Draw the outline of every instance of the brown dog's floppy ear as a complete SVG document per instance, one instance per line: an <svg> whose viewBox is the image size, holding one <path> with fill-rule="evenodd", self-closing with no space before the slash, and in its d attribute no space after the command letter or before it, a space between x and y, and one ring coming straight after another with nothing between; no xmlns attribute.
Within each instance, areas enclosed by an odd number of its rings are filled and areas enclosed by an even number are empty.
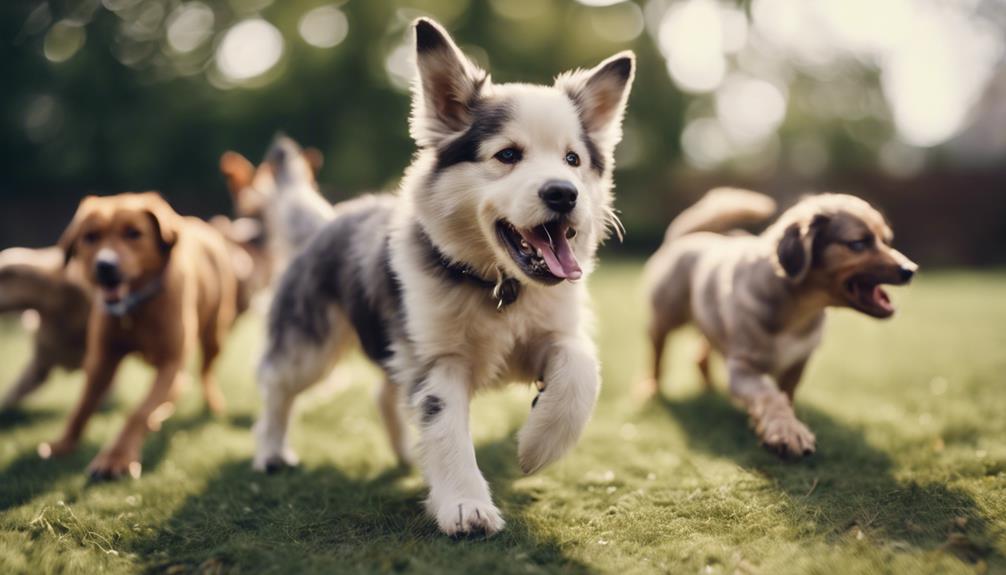
<svg viewBox="0 0 1006 575"><path fill-rule="evenodd" d="M461 52L445 30L432 20L421 18L414 22L417 76L413 86L413 111L409 131L420 146L433 145L444 138L467 128L473 120L473 107L484 85L488 83L488 75L476 66Z"/></svg>
<svg viewBox="0 0 1006 575"><path fill-rule="evenodd" d="M323 154L319 149L312 147L307 147L303 152L304 157L310 166L314 175L317 176L324 164L324 158Z"/></svg>
<svg viewBox="0 0 1006 575"><path fill-rule="evenodd" d="M177 242L181 223L181 216L165 201L161 195L155 192L144 192L141 196L144 208L151 219L163 253L168 254Z"/></svg>
<svg viewBox="0 0 1006 575"><path fill-rule="evenodd" d="M76 244L80 233L80 228L83 221L90 210L89 206L96 197L94 196L87 196L81 200L70 223L62 234L57 244L64 253L64 266L68 265L74 256Z"/></svg>
<svg viewBox="0 0 1006 575"><path fill-rule="evenodd" d="M799 283L803 281L812 265L814 240L819 230L828 220L825 216L819 214L805 222L795 222L786 227L776 249L777 265L777 271L779 275L785 277L795 283Z"/></svg>
<svg viewBox="0 0 1006 575"><path fill-rule="evenodd" d="M220 157L220 170L227 180L228 188L235 200L237 200L243 189L249 185L254 177L255 171L254 165L246 158L239 153L232 151L227 151Z"/></svg>

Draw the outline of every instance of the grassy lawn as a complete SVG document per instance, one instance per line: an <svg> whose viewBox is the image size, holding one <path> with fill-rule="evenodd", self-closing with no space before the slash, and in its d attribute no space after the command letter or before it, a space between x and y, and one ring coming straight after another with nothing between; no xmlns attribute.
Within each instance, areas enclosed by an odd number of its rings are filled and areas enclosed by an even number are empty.
<svg viewBox="0 0 1006 575"><path fill-rule="evenodd" d="M142 479L89 485L81 471L148 386L151 372L138 362L128 363L107 406L92 420L80 453L63 461L43 462L34 454L37 443L55 438L83 383L81 374L60 374L20 411L0 416L0 573L197 572L405 572L830 573L1004 573L1006 565L1006 274L932 273L894 294L901 313L888 323L843 311L832 313L824 345L813 360L797 396L797 411L818 435L818 454L803 463L782 463L758 447L743 416L722 393L703 393L692 360L698 342L691 332L675 336L663 399L641 406L630 394L646 356L637 264L608 262L593 280L605 385L598 409L578 447L567 458L539 475L524 478L517 467L515 433L525 418L533 393L521 386L478 398L472 419L479 462L509 523L505 532L489 540L449 540L420 512L424 489L419 473L397 470L371 398L376 372L357 358L340 367L330 381L304 396L292 439L304 461L301 470L267 477L250 471L251 426L259 403L252 379L262 332L259 317L244 317L218 369L230 405L227 418L205 416L196 385L189 386L174 417L145 444ZM26 359L29 344L13 320L0 324L0 383L9 382Z"/></svg>

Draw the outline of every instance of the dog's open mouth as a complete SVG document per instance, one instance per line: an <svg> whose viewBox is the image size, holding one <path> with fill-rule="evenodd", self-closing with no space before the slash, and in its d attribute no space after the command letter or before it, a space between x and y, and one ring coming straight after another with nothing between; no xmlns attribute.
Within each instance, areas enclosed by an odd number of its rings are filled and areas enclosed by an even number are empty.
<svg viewBox="0 0 1006 575"><path fill-rule="evenodd" d="M563 217L542 224L530 229L520 229L505 220L499 220L496 225L497 234L502 244L513 260L528 277L549 285L553 285L564 280L579 280L583 274L569 241L577 233Z"/></svg>
<svg viewBox="0 0 1006 575"><path fill-rule="evenodd" d="M100 290L101 296L105 304L112 305L119 303L127 297L129 289L127 283L123 282L113 286L100 286Z"/></svg>
<svg viewBox="0 0 1006 575"><path fill-rule="evenodd" d="M850 306L857 310L877 318L887 318L894 314L895 308L887 292L883 289L882 284L888 283L870 274L858 274L847 280L844 285L845 296Z"/></svg>

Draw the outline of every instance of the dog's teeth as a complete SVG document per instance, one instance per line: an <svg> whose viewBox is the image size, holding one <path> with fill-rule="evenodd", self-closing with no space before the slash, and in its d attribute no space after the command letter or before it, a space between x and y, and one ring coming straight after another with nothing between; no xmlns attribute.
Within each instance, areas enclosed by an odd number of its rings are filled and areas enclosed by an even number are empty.
<svg viewBox="0 0 1006 575"><path fill-rule="evenodd" d="M536 256L540 258L543 258L543 251L539 248L537 248L536 251Z"/></svg>
<svg viewBox="0 0 1006 575"><path fill-rule="evenodd" d="M525 250L529 250L530 246L527 241L522 239L520 243L520 245L521 249Z"/></svg>

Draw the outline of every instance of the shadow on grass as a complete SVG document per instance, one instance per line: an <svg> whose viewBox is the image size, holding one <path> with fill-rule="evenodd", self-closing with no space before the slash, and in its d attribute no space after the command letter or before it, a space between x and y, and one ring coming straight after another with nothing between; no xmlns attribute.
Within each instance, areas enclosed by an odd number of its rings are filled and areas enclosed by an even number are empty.
<svg viewBox="0 0 1006 575"><path fill-rule="evenodd" d="M707 392L682 400L662 399L661 404L686 430L692 448L732 459L741 467L758 472L772 481L776 489L786 496L788 502L783 512L795 525L808 526L831 542L862 537L872 538L875 543L897 547L914 547L925 551L944 550L971 564L981 560L1001 565L1004 558L997 556L994 545L995 537L974 500L967 494L939 484L895 479L893 463L887 454L869 445L860 430L848 427L822 411L811 407L798 405L797 414L816 433L818 452L805 460L786 462L760 448L743 412L720 393Z"/></svg>
<svg viewBox="0 0 1006 575"><path fill-rule="evenodd" d="M477 449L481 469L493 480L494 498L508 521L506 530L491 538L451 539L439 534L433 522L426 517L421 503L427 491L410 469L390 468L372 476L354 477L334 465L297 469L274 475L254 473L247 459L225 464L200 494L191 496L153 537L142 542L134 551L146 560L147 572L215 570L249 572L445 572L478 573L511 572L528 567L537 572L589 573L585 566L565 556L558 542L541 537L527 524L521 511L532 498L514 492L509 485L518 474L513 437Z"/></svg>
<svg viewBox="0 0 1006 575"><path fill-rule="evenodd" d="M96 443L82 443L73 454L44 461L33 446L22 453L2 470L3 483L0 492L0 512L20 506L51 490L52 486L67 477L74 475L84 476L88 465L101 449ZM169 449L171 437L179 431L196 429L213 422L215 417L204 412L193 416L169 418L160 431L150 434L143 447L142 458L144 473L149 473L163 461ZM54 410L23 412L18 409L0 415L0 423L12 420L11 425L38 423L41 413L46 418L67 416L62 411ZM226 419L230 425L246 427L250 425L251 416L236 416Z"/></svg>
<svg viewBox="0 0 1006 575"><path fill-rule="evenodd" d="M6 431L18 427L36 424L40 422L48 421L66 415L65 411L52 408L28 408L19 405L0 412L0 431Z"/></svg>

